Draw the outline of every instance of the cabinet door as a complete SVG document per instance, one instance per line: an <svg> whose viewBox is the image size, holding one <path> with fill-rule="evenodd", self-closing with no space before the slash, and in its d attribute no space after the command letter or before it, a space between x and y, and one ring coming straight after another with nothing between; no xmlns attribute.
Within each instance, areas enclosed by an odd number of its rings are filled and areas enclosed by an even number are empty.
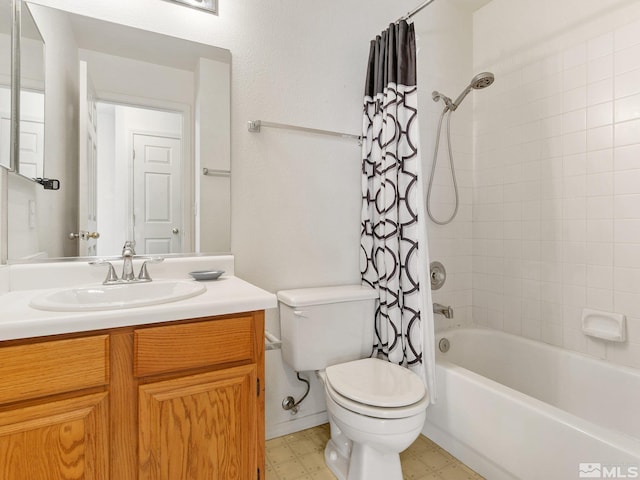
<svg viewBox="0 0 640 480"><path fill-rule="evenodd" d="M256 478L257 464L257 368L255 364L243 366L143 385L139 389L139 480L244 480Z"/></svg>
<svg viewBox="0 0 640 480"><path fill-rule="evenodd" d="M108 441L107 392L90 395L0 412L0 478L16 480L108 480Z"/></svg>

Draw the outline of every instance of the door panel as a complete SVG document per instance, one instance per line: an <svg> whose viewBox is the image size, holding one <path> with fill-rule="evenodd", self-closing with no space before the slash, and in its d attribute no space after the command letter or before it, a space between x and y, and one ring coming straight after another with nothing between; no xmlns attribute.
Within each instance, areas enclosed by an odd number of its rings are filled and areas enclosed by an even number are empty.
<svg viewBox="0 0 640 480"><path fill-rule="evenodd" d="M108 480L108 438L107 393L100 393L36 406L21 408L0 412L0 478L15 480Z"/></svg>
<svg viewBox="0 0 640 480"><path fill-rule="evenodd" d="M182 252L181 161L181 139L157 135L133 134L134 155L134 227L137 253L153 254L176 253Z"/></svg>
<svg viewBox="0 0 640 480"><path fill-rule="evenodd" d="M144 385L139 388L139 447L140 453L139 480L179 479L184 480L244 480L256 477L257 459L256 444L257 426L256 364L222 370Z"/></svg>

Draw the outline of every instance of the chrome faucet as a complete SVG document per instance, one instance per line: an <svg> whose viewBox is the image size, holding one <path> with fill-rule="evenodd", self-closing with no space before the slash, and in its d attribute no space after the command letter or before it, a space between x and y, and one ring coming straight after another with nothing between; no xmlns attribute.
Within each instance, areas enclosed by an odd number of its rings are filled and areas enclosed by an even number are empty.
<svg viewBox="0 0 640 480"><path fill-rule="evenodd" d="M135 281L136 279L133 269L132 259L135 254L135 241L125 241L122 252L123 264L123 268L121 277L121 281L128 282Z"/></svg>
<svg viewBox="0 0 640 480"><path fill-rule="evenodd" d="M161 257L147 257L145 256L135 257L144 261L140 269L139 275L136 277L134 273L133 263L133 259L135 255L135 242L131 241L126 241L122 251L123 267L121 279L118 277L111 262L105 259L101 259L94 261L88 263L93 266L108 266L108 273L106 278L103 282L104 285L144 282L150 282L152 281L147 268L147 264L161 263L165 259Z"/></svg>
<svg viewBox="0 0 640 480"><path fill-rule="evenodd" d="M454 313L452 307L450 306L445 306L438 303L433 303L433 312L437 314L441 314L443 315L448 319L454 318L453 317Z"/></svg>

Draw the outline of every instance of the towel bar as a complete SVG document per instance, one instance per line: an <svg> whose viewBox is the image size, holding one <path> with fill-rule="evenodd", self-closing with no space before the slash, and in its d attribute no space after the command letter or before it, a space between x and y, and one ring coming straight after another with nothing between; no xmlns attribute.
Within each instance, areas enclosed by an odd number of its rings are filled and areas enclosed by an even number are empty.
<svg viewBox="0 0 640 480"><path fill-rule="evenodd" d="M276 350L281 349L281 345L282 343L280 339L279 339L274 335L270 332L265 330L265 350Z"/></svg>

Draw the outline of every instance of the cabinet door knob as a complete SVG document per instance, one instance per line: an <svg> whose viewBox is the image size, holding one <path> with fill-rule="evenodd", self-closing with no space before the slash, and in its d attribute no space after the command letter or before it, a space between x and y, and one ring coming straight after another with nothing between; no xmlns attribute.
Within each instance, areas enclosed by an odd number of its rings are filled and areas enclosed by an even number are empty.
<svg viewBox="0 0 640 480"><path fill-rule="evenodd" d="M175 226L172 230L173 235L174 234L178 234L179 233L179 229L176 227Z"/></svg>

